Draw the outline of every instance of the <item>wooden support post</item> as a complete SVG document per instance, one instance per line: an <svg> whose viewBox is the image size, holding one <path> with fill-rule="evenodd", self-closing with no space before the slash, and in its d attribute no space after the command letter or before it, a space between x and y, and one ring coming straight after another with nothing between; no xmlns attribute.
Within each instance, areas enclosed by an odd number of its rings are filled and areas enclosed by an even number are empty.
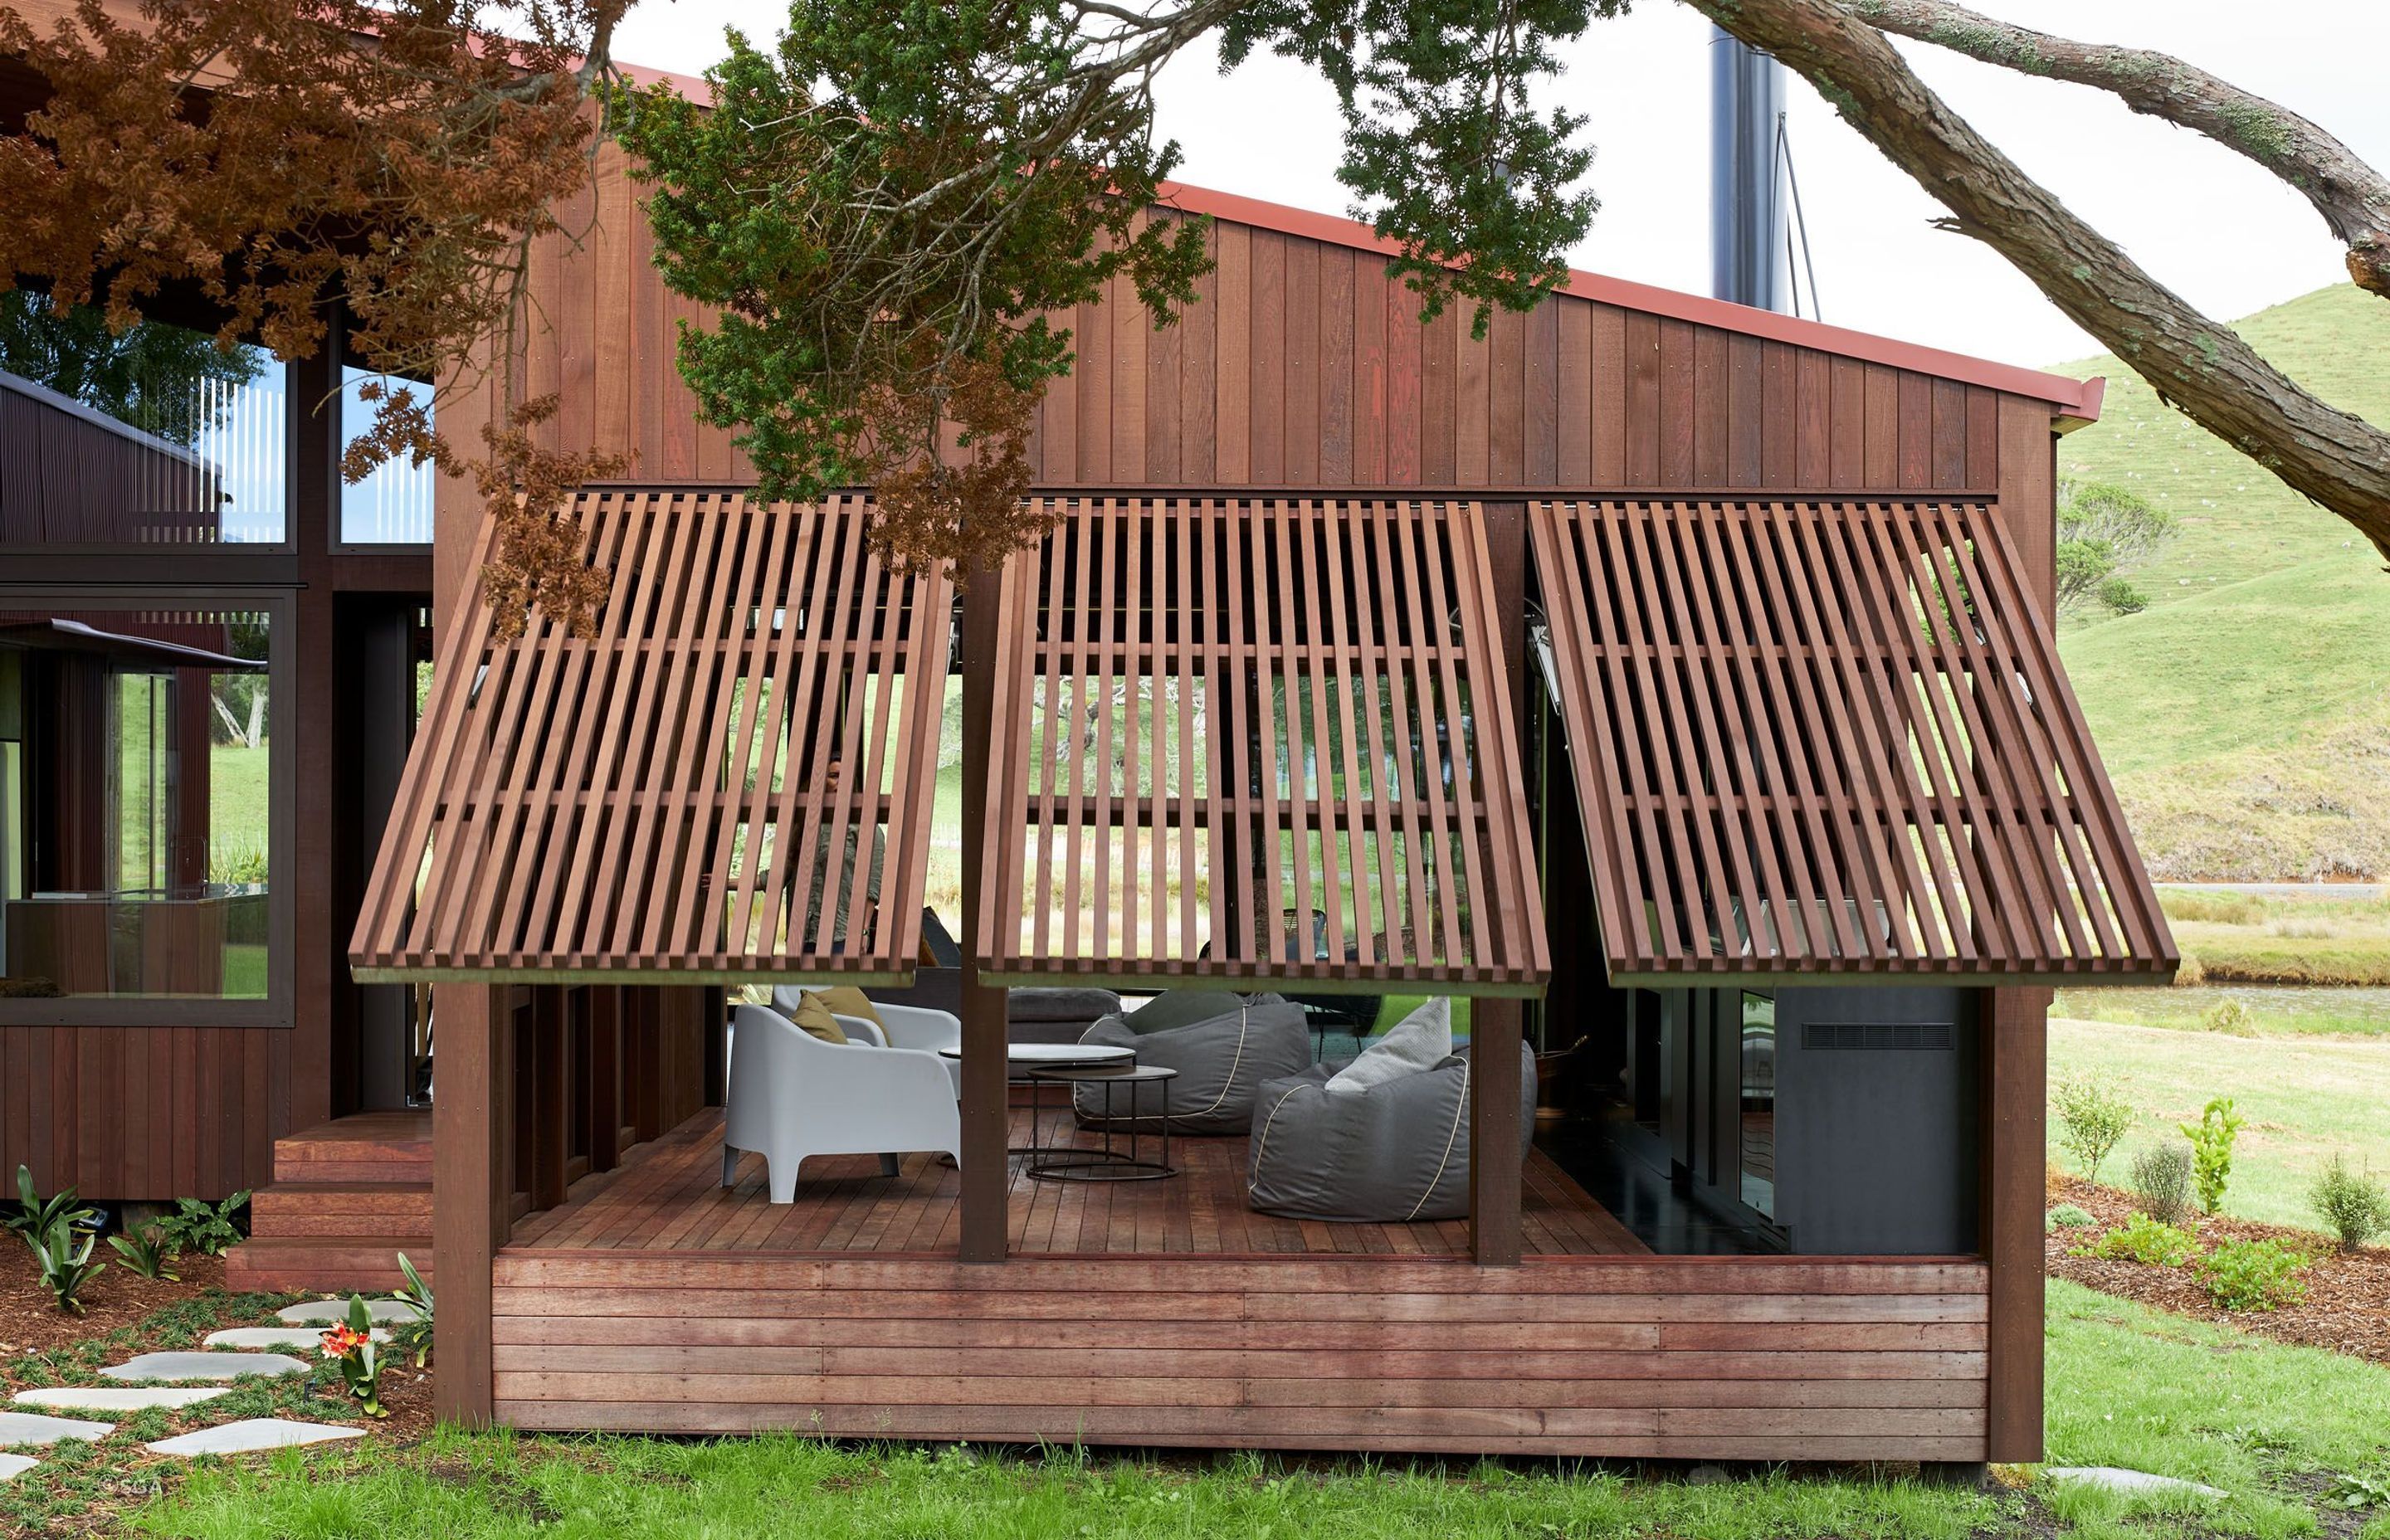
<svg viewBox="0 0 2390 1540"><path fill-rule="evenodd" d="M1522 1254L1522 1162L1519 1157L1522 1080L1520 1061L1523 1006L1516 999L1480 998L1472 1003L1471 1032L1471 1251L1479 1265L1516 1265ZM1484 535L1494 590L1491 619L1500 629L1506 676L1490 684L1508 690L1514 706L1523 699L1527 640L1524 625L1527 535L1523 503L1491 503L1484 507ZM1514 763L1524 764L1524 738L1510 747ZM1523 725L1528 713L1514 708L1509 720ZM1475 717L1482 725L1491 714L1481 710Z"/></svg>
<svg viewBox="0 0 2390 1540"><path fill-rule="evenodd" d="M2043 1457L2044 1367L2044 1220L2046 1154L2047 1011L2051 993L2041 988L1999 988L1985 991L1982 1032L1984 1114L1982 1246L1989 1269L1988 1333L1988 1459L1999 1463L2037 1463Z"/></svg>
<svg viewBox="0 0 2390 1540"><path fill-rule="evenodd" d="M959 1259L969 1263L1003 1262L1008 1245L1008 1174L1007 993L980 984L976 948L982 906L990 901L979 864L990 770L988 746L997 728L993 718L993 685L999 618L1000 568L973 571L962 598L962 892L960 992L962 1050Z"/></svg>
<svg viewBox="0 0 2390 1540"><path fill-rule="evenodd" d="M493 1289L495 1255L508 1233L509 1181L506 1173L507 1110L512 1107L510 1034L502 989L454 983L437 988L439 1065L432 1158L434 1285L441 1300L434 1328L439 1372L435 1378L434 1410L441 1418L470 1426L487 1424L493 1418Z"/></svg>

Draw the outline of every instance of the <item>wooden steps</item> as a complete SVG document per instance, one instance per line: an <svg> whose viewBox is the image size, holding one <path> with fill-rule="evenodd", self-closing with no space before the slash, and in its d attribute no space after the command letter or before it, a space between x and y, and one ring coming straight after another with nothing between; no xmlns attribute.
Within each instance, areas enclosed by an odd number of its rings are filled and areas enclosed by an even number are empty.
<svg viewBox="0 0 2390 1540"><path fill-rule="evenodd" d="M276 1141L273 1182L251 1198L251 1237L226 1254L228 1288L279 1292L395 1290L405 1281L395 1258L403 1251L427 1279L432 1277L430 1112L421 1110L362 1113L302 1130Z"/></svg>

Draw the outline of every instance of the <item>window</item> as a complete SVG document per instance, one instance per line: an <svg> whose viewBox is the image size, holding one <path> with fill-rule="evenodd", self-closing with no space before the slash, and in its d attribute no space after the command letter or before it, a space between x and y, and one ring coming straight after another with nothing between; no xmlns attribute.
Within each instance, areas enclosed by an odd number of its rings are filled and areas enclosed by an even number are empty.
<svg viewBox="0 0 2390 1540"><path fill-rule="evenodd" d="M429 545L433 541L435 492L439 472L431 463L415 464L403 454L379 465L361 481L340 483L339 541L345 545ZM341 443L343 452L370 430L379 407L358 393L360 385L372 380L390 391L406 390L430 411L430 387L350 366L343 366L341 399Z"/></svg>
<svg viewBox="0 0 2390 1540"><path fill-rule="evenodd" d="M85 306L57 314L40 295L15 289L0 295L0 459L11 473L0 479L0 544L142 545L277 544L283 541L289 474L286 371L265 350L243 344L221 349L209 334L153 320L113 334L99 311Z"/></svg>
<svg viewBox="0 0 2390 1540"><path fill-rule="evenodd" d="M1776 1127L1778 1046L1774 998L1766 995L1743 991L1741 995L1741 1162L1740 1197L1743 1202L1768 1220L1776 1219Z"/></svg>
<svg viewBox="0 0 2390 1540"><path fill-rule="evenodd" d="M269 618L261 612L126 610L0 613L0 995L17 999L158 997L262 1000L271 995L269 890L273 792Z"/></svg>

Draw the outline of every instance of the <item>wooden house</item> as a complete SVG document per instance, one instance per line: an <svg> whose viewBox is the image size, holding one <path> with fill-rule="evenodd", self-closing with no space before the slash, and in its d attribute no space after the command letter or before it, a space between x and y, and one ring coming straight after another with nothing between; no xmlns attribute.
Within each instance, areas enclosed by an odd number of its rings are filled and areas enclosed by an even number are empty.
<svg viewBox="0 0 2390 1540"><path fill-rule="evenodd" d="M756 504L728 435L698 423L670 343L696 310L661 289L633 187L612 151L533 275L550 330L529 345L529 388L561 392L555 443L636 451L636 482L585 489L576 510L612 590L593 636L495 639L477 573L488 537L467 494L443 487L430 552L345 552L330 538L329 428L293 415L290 548L219 554L225 593L289 615L285 879L272 1007L200 1034L1 999L0 1153L128 1198L181 1190L181 1123L148 1123L151 1164L99 1183L58 1152L121 1083L164 1108L194 1083L262 1092L211 1169L253 1181L283 1135L240 1277L289 1288L362 1280L399 1244L436 1260L443 1410L521 1427L1744 1459L2027 1460L2040 1456L2045 1003L2057 982L2164 980L2177 956L2057 655L2051 622L2055 436L2098 415L2090 384L1590 275L1478 340L1452 314L1423 325L1365 226L1197 188L1174 187L1156 217L1206 216L1215 266L1180 324L1158 331L1124 291L1071 315L1079 363L1042 405L1032 457L1055 533L975 581L888 571L867 547L868 487L802 509ZM1469 1006L1466 1217L1336 1224L1254 1211L1242 1139L1182 1138L1169 1179L1102 1187L1029 1181L1014 1146L1085 1134L1007 1087L1007 991L1055 984L1452 997ZM726 992L771 983L902 988L919 978L942 696L953 671L963 697L958 1159L817 1157L781 1205L751 1158L721 1176ZM413 654L342 629L344 596L433 592L431 691L420 724L346 726L336 670ZM438 1052L429 1123L340 1086L380 999L430 987ZM876 923L851 939L793 896L826 872L863 898L860 844L880 850Z"/></svg>

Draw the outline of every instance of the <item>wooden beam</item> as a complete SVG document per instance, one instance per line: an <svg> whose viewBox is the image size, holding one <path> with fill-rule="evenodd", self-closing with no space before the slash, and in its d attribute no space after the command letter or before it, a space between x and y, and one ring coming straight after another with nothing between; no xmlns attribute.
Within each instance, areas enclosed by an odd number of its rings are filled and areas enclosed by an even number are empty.
<svg viewBox="0 0 2390 1540"><path fill-rule="evenodd" d="M2047 1011L2051 993L2039 988L1997 988L1985 992L1984 1054L1983 1251L1989 1266L1987 1389L1990 1416L1986 1458L1998 1463L2033 1463L2043 1457L2044 1361L2044 1219L2046 1153Z"/></svg>
<svg viewBox="0 0 2390 1540"><path fill-rule="evenodd" d="M504 1112L511 1105L509 1034L499 1030L507 1018L502 990L486 986L440 986L437 996L440 1041L439 1090L433 1112L433 1251L441 1305L434 1325L440 1371L435 1380L434 1411L443 1420L481 1426L492 1418L493 1265L508 1226Z"/></svg>
<svg viewBox="0 0 2390 1540"><path fill-rule="evenodd" d="M962 1050L959 1256L969 1263L1000 1263L1006 1257L1008 1226L1007 991L982 984L976 947L962 948L960 988ZM962 597L961 641L963 757L962 762L962 937L977 937L983 907L992 901L983 864L967 857L982 850L990 766L989 744L996 728L992 697L998 644L1001 585L997 568L984 567L973 571Z"/></svg>
<svg viewBox="0 0 2390 1540"><path fill-rule="evenodd" d="M1519 999L1487 997L1472 1002L1471 1067L1471 1237L1474 1260L1481 1265L1515 1265L1522 1254L1522 1169L1518 1155L1522 1083L1520 1054L1523 1009ZM1527 642L1524 630L1527 536L1523 503L1488 503L1484 509L1484 545L1492 580L1489 622L1499 629L1506 676L1498 682L1514 704L1507 719L1523 725L1526 716L1514 705L1523 699ZM1504 746L1511 764L1525 764L1524 739Z"/></svg>

